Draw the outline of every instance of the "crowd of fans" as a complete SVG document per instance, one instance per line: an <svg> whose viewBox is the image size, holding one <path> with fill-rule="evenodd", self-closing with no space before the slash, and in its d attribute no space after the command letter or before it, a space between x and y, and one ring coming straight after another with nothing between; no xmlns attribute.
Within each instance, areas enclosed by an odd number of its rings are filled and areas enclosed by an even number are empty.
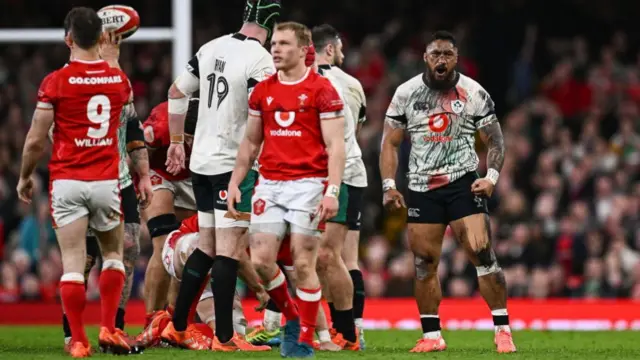
<svg viewBox="0 0 640 360"><path fill-rule="evenodd" d="M640 52L621 30L604 40L575 34L560 36L545 35L534 21L522 26L515 45L495 55L503 81L496 81L496 71L487 65L480 52L473 36L484 25L470 20L449 26L458 38L460 49L459 70L481 82L495 98L507 146L505 164L490 204L493 247L506 276L510 296L541 298L564 296L594 298L640 298ZM69 55L64 45L0 45L0 236L0 303L26 300L55 301L61 261L49 215L46 160L37 171L39 198L30 206L19 202L15 192L23 144L40 81L51 69L61 66ZM405 42L408 24L396 17L366 34L337 15L329 21L344 32L346 51L345 69L361 81L368 96L367 121L359 137L368 171L369 184L361 241L361 259L368 297L413 295L413 257L407 247L404 214L385 214L382 206L381 181L378 169L379 147L385 112L396 86L424 70L422 58L425 35L434 28L424 27ZM169 43L124 44L120 63L132 80L138 113L143 121L152 107L164 100L172 79ZM467 297L477 295L476 272L457 243L452 232L446 232L439 272L445 297ZM197 18L194 34L196 46L237 26ZM133 298L138 297L150 248L149 234L143 231L142 254L138 261ZM155 14L151 2L142 1L143 26L148 11L154 21L161 21L166 14ZM302 9L293 8L289 18L314 24ZM409 145L407 141L401 150L400 173L406 170ZM485 150L478 141L481 174L485 173ZM94 274L89 282L89 298L98 297ZM404 186L402 174L398 175L399 185ZM431 13L428 20L439 18Z"/></svg>

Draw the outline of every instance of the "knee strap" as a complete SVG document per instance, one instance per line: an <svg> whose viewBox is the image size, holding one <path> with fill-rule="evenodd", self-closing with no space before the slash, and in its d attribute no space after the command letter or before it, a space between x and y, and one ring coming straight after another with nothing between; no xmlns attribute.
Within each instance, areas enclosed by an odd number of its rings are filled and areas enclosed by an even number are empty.
<svg viewBox="0 0 640 360"><path fill-rule="evenodd" d="M163 214L150 219L147 222L147 226L149 230L151 238L154 238L160 236L166 235L173 231L179 229L180 225L175 214Z"/></svg>

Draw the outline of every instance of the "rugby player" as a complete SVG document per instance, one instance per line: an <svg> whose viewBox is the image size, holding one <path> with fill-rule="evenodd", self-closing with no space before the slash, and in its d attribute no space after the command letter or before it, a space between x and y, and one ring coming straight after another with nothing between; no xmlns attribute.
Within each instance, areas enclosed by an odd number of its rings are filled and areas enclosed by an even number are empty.
<svg viewBox="0 0 640 360"><path fill-rule="evenodd" d="M499 353L516 352L511 335L507 310L507 293L505 279L491 245L491 235L487 205L487 200L492 194L504 161L504 140L491 97L476 81L456 71L458 52L454 35L439 30L428 43L424 56L426 67L425 72L400 85L394 95L386 114L380 161L380 169L383 180L384 204L392 210L408 207L408 234L411 249L415 257L416 278L415 293L422 323L423 337L411 351L416 353L446 350L446 344L440 332L439 306L442 296L437 271L443 238L447 225L451 227L477 271L480 292L491 310L495 327L494 341ZM405 199L396 188L395 179L398 161L398 150L407 131L411 142L408 177L409 196ZM483 179L477 176L478 160L474 145L476 131L488 148L487 159L488 172Z"/></svg>
<svg viewBox="0 0 640 360"><path fill-rule="evenodd" d="M366 118L366 100L362 86L359 81L338 68L343 63L342 42L337 31L327 23L313 29L312 34L317 53L316 59L320 73L330 79L345 101L345 131L346 165L341 188L340 211L336 217L328 222L321 246L319 260L319 275L327 280L328 286L323 286L323 294L328 302L334 327L339 335L334 340L346 349L357 349L364 346L362 319L364 304L364 283L358 265L358 250L361 215L362 197L367 184L366 170L356 136ZM356 342L355 324L358 328L359 337Z"/></svg>
<svg viewBox="0 0 640 360"><path fill-rule="evenodd" d="M166 271L171 277L171 282L179 282L182 277L185 261L195 249L199 240L197 214L181 222L179 229L171 233L167 237L162 250L162 262ZM202 322L208 325L212 331L205 333L206 337L197 342L201 346L200 350L207 349L211 346L211 340L215 326L215 321L213 295L210 285L205 281L206 286L200 290L202 291L191 306L188 322L192 322L196 312ZM246 252L240 262L239 274L250 290L254 292L261 303L256 309L260 311L264 309L269 298L264 289L260 284L258 277L249 260L249 256ZM240 336L245 336L247 323L243 311L239 294L236 291L233 312L234 329ZM194 324L190 324L192 331L198 331ZM173 304L173 298L168 303ZM262 348L269 350L268 346Z"/></svg>
<svg viewBox="0 0 640 360"><path fill-rule="evenodd" d="M145 276L144 296L147 315L144 329L136 338L139 344L145 347L155 346L160 340L160 335L170 320L170 312L164 309L168 299L175 299L177 289L169 286L170 278L163 268L161 255L166 236L180 226L180 221L194 215L196 207L189 170L185 169L175 175L167 172L165 164L167 152L171 141L168 126L168 102L163 102L155 107L143 125L145 142L150 151L151 181L155 195L150 205L145 211L148 227L152 238L153 252L148 264ZM188 165L198 112L199 98L197 92L190 98L184 127L186 159Z"/></svg>
<svg viewBox="0 0 640 360"><path fill-rule="evenodd" d="M252 198L251 231L251 258L270 296L282 311L287 320L281 351L283 357L313 357L313 338L321 296L321 290L316 268L320 232L324 223L337 214L339 193L345 161L343 102L330 82L305 65L305 59L311 45L311 31L300 23L286 22L277 25L271 43L271 53L278 73L257 85L249 100L249 117L245 137L240 147L234 170L229 183L228 207L235 217L241 215L235 206L242 201L241 183L251 169L254 161L260 153L260 178ZM284 275L275 263L280 243L288 230L290 234L296 281L297 308L292 302Z"/></svg>
<svg viewBox="0 0 640 360"><path fill-rule="evenodd" d="M85 332L82 316L86 301L84 278L86 255L86 234L89 227L94 230L100 243L103 261L99 284L101 296L101 325L98 342L101 348L117 353L129 353L131 349L124 333L115 327L116 315L125 280L125 267L123 261L123 239L124 235L119 184L119 157L117 133L123 108L130 101L131 89L127 76L119 69L110 67L99 55L99 44L103 24L95 11L85 7L75 7L65 17L65 28L70 29L64 40L71 49L71 61L69 65L54 72L38 91L38 102L24 146L20 176L17 191L21 200L30 203L33 195L33 182L31 178L37 162L41 158L49 129L54 123L52 156L49 163L52 218L62 256L63 270L60 285L61 298L72 332L70 355L76 358L91 356L91 347Z"/></svg>
<svg viewBox="0 0 640 360"><path fill-rule="evenodd" d="M242 215L232 216L227 212L227 189L247 121L248 105L248 95L259 82L274 72L273 61L263 45L279 15L280 0L249 0L245 10L244 23L239 32L217 38L202 46L194 57L190 60L184 73L178 77L169 90L169 127L171 135L171 144L168 151L167 170L171 173L178 173L185 168L184 141L184 116L187 110L188 96L199 90L203 97L200 103L192 153L189 167L192 173L192 179L198 213L200 241L197 248L188 259L177 299L173 320L162 333L162 337L177 343L189 342L190 335L186 328L188 309L210 270L215 300L216 335L212 342L212 351L259 350L233 331L232 311L238 268L238 260L247 247L248 237L246 233L249 223L250 199L257 176L257 171L245 173L241 183L242 198L238 205Z"/></svg>

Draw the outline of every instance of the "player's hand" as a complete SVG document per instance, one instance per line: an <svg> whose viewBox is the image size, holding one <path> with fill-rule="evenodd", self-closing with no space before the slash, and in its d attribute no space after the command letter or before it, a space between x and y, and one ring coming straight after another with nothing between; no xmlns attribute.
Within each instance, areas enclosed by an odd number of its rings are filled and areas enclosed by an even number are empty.
<svg viewBox="0 0 640 360"><path fill-rule="evenodd" d="M396 189L390 189L383 193L383 204L388 210L393 211L398 210L402 208L406 208L406 204L403 195Z"/></svg>
<svg viewBox="0 0 640 360"><path fill-rule="evenodd" d="M119 67L118 63L120 52L120 44L122 40L122 36L114 34L116 32L105 32L103 36L103 40L100 45L99 49L100 57L108 63L112 67Z"/></svg>
<svg viewBox="0 0 640 360"><path fill-rule="evenodd" d="M320 222L325 222L337 215L339 207L339 202L337 198L330 196L324 196L321 202L317 211L320 217Z"/></svg>
<svg viewBox="0 0 640 360"><path fill-rule="evenodd" d="M17 192L20 200L28 204L31 204L33 195L33 189L34 185L33 181L31 177L24 179L20 177L17 187Z"/></svg>
<svg viewBox="0 0 640 360"><path fill-rule="evenodd" d="M471 186L471 190L474 195L479 196L486 196L487 198L491 197L495 187L488 179L480 178L475 180Z"/></svg>
<svg viewBox="0 0 640 360"><path fill-rule="evenodd" d="M185 155L184 144L176 143L172 143L169 147L167 154L167 159L165 164L167 167L167 171L173 175L178 175L181 171L185 169Z"/></svg>
<svg viewBox="0 0 640 360"><path fill-rule="evenodd" d="M229 183L227 194L227 210L233 217L237 219L240 215L240 213L235 207L236 204L241 202L241 192L238 186L233 183Z"/></svg>
<svg viewBox="0 0 640 360"><path fill-rule="evenodd" d="M153 191L151 181L149 176L145 176L140 178L138 185L139 195L139 203L142 210L146 209L150 204L152 200L153 196Z"/></svg>
<svg viewBox="0 0 640 360"><path fill-rule="evenodd" d="M259 303L254 309L259 312L263 311L266 308L270 298L266 291L263 288L262 290L256 293L256 297L259 302Z"/></svg>

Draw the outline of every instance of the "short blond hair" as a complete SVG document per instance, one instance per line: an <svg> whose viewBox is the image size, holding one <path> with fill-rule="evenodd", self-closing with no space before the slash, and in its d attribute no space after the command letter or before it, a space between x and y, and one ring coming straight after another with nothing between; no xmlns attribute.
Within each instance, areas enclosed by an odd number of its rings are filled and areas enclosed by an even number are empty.
<svg viewBox="0 0 640 360"><path fill-rule="evenodd" d="M303 24L291 21L285 22L277 24L274 31L284 31L289 30L293 31L298 42L299 46L310 46L312 43L312 34L309 28Z"/></svg>

